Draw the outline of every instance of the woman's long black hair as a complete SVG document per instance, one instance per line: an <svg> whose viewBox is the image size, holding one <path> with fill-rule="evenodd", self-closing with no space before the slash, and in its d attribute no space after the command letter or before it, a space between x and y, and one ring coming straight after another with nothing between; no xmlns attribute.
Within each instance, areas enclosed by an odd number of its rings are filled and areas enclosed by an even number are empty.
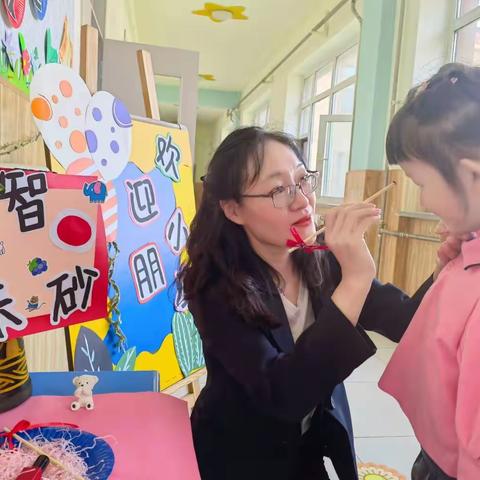
<svg viewBox="0 0 480 480"><path fill-rule="evenodd" d="M272 283L264 280L265 274L270 275L277 284L281 284L282 280L279 274L259 258L252 248L243 227L226 218L219 201L232 199L240 203L244 189L258 178L263 162L265 144L270 141L276 141L290 148L300 161L304 162L300 151L294 139L285 133L268 131L257 127L247 127L236 130L226 137L214 154L204 180L204 190L200 206L191 226L191 231L187 245L188 260L181 268L178 279L182 282L187 301L201 303L203 294L217 295L239 313L246 322L262 326L273 326L277 323L270 314L264 303L262 294L265 286ZM295 266L309 289L329 289L328 264L323 252L317 251L309 255L300 249L292 254Z"/></svg>

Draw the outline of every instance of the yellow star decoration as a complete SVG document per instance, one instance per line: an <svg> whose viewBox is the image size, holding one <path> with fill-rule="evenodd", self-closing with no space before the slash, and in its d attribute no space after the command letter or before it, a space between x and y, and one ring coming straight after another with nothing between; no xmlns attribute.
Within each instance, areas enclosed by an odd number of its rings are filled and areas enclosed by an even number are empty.
<svg viewBox="0 0 480 480"><path fill-rule="evenodd" d="M214 75L212 74L199 74L199 77L203 79L203 80L210 81L216 81L216 79Z"/></svg>
<svg viewBox="0 0 480 480"><path fill-rule="evenodd" d="M358 465L359 480L406 480L406 478L397 471L383 465L378 465L371 463L364 463Z"/></svg>
<svg viewBox="0 0 480 480"><path fill-rule="evenodd" d="M219 23L229 19L238 20L246 20L249 18L243 14L245 7L241 6L225 6L213 3L204 3L204 10L198 10L192 11L193 14L202 16L206 16L210 18L213 22Z"/></svg>

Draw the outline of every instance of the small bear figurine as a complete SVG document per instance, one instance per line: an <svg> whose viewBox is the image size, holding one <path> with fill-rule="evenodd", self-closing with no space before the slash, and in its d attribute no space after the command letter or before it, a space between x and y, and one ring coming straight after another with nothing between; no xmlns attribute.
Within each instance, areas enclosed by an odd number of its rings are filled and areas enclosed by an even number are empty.
<svg viewBox="0 0 480 480"><path fill-rule="evenodd" d="M99 380L97 376L91 375L82 375L73 378L73 384L77 387L73 395L78 399L71 403L71 410L76 411L83 407L84 407L88 410L92 410L94 408L93 395L93 389Z"/></svg>

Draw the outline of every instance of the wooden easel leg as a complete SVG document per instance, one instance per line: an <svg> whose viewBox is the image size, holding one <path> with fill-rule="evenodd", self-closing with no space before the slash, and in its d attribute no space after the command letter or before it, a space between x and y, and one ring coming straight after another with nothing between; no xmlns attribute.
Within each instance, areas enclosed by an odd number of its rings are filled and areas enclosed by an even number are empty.
<svg viewBox="0 0 480 480"><path fill-rule="evenodd" d="M156 120L160 120L160 115L157 94L155 84L153 65L150 52L143 50L137 50L137 59L138 63L143 96L146 114L147 117Z"/></svg>

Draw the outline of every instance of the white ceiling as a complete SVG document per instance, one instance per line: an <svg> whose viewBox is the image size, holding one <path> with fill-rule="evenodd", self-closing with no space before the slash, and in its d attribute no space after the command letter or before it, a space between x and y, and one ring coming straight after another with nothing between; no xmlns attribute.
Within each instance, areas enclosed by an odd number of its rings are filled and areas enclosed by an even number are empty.
<svg viewBox="0 0 480 480"><path fill-rule="evenodd" d="M200 73L210 73L216 76L216 82L200 81L201 88L211 88L223 90L241 91L258 78L265 68L282 55L301 37L320 20L331 0L244 0L221 3L226 6L233 5L241 5L246 7L245 13L249 20L231 20L221 23L215 23L207 17L192 14L192 10L200 10L204 8L204 2L199 0L136 0L133 8L137 30L135 41L146 43L198 51L200 52Z"/></svg>

